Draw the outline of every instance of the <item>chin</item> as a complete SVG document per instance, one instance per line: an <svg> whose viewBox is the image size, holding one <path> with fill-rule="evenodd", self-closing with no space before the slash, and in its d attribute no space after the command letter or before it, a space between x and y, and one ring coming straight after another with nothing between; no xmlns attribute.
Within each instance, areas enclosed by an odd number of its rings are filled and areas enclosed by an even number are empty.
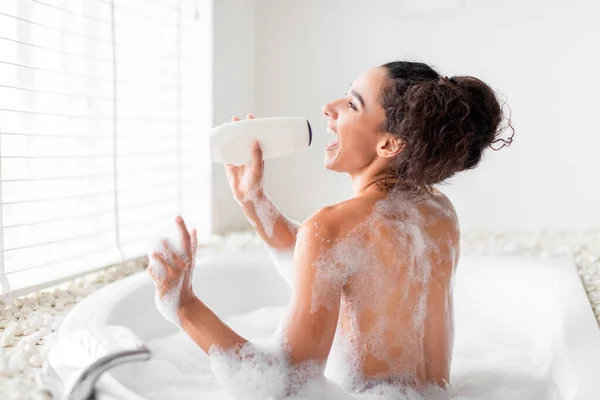
<svg viewBox="0 0 600 400"><path fill-rule="evenodd" d="M326 157L324 159L324 165L325 169L334 171L333 167L333 163Z"/></svg>
<svg viewBox="0 0 600 400"><path fill-rule="evenodd" d="M335 154L327 154L331 152L325 152L324 161L324 167L329 170L339 172L341 172L336 169L336 165L338 160L338 154L340 153L336 152Z"/></svg>

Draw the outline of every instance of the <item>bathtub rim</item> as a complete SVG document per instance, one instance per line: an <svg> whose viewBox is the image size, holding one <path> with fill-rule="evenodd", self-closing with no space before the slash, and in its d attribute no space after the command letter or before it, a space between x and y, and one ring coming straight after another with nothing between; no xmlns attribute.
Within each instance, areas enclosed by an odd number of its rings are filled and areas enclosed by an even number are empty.
<svg viewBox="0 0 600 400"><path fill-rule="evenodd" d="M576 297L567 302L559 301L560 315L578 315L568 320L577 319L585 324L583 331L575 332L579 339L577 343L564 341L565 346L571 350L575 347L574 353L565 352L563 359L570 368L566 368L564 363L560 367L552 370L552 380L565 383L568 390L558 390L567 399L578 398L584 399L581 394L597 394L593 390L593 384L583 386L573 381L585 376L587 382L593 375L593 368L582 368L580 362L576 362L577 368L573 371L571 359L573 354L579 357L583 351L580 344L590 337L593 342L593 348L585 350L598 355L600 359L600 332L584 287L576 267L571 257L547 258L520 256L490 255L467 255L463 258L487 260L492 259L512 263L525 263L529 265L540 265L559 274L571 288L570 292ZM59 339L77 329L92 329L105 326L110 314L110 310L124 298L140 287L151 283L145 269L132 275L107 285L84 299L71 310L65 318L58 332ZM147 398L129 389L108 371L99 379L99 400L113 400L119 398L135 400L147 400ZM196 267L215 267L214 261L226 255L234 255L246 253L246 249L205 255L198 259ZM585 357L587 365L593 364L590 357ZM561 300L567 291L560 291ZM90 309L95 309L94 313L86 312ZM568 332L573 336L573 329Z"/></svg>

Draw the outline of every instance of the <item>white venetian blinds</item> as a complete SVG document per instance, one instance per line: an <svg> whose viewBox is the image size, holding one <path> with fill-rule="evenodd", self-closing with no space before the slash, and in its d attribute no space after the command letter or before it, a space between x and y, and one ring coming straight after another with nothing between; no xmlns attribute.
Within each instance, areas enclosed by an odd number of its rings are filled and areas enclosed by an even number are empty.
<svg viewBox="0 0 600 400"><path fill-rule="evenodd" d="M34 288L146 253L148 240L159 233L179 213L202 233L207 225L209 176L206 137L211 124L211 13L209 0L1 0L0 5L0 168L1 192L0 281L3 293Z"/></svg>

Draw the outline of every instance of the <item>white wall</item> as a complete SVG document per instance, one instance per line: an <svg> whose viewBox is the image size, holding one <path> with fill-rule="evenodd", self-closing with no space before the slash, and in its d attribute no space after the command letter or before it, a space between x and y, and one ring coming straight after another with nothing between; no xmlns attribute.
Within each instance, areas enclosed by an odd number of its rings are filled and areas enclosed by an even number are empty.
<svg viewBox="0 0 600 400"><path fill-rule="evenodd" d="M600 107L600 57L597 45L600 41L600 30L593 18L600 13L600 5L594 1L522 0L495 2L488 0L405 0L367 1L329 0L256 0L253 4L253 41L252 56L243 52L240 64L253 59L253 65L243 65L254 72L254 98L232 99L236 92L215 94L223 97L222 102L233 100L229 114L246 112L240 106L250 106L258 116L305 115L312 121L315 138L313 147L303 155L267 162L266 188L282 209L292 217L301 220L322 206L351 196L348 177L324 170L322 148L331 136L325 132L326 118L321 112L321 105L344 94L352 80L366 68L397 59L424 61L447 75L472 75L480 78L505 95L512 110L512 120L516 133L513 145L498 152L489 151L480 168L460 175L443 188L457 206L463 229L486 227L493 229L532 229L549 228L582 229L600 226L600 158L596 157L600 147L600 131L595 121ZM227 226L247 226L244 220L238 221L237 206L233 201L221 206L214 218L232 218ZM214 182L217 196L221 191L220 183ZM245 20L241 28L247 29L252 23Z"/></svg>
<svg viewBox="0 0 600 400"><path fill-rule="evenodd" d="M254 0L214 0L213 11L213 69L214 73L213 88L213 124L218 125L229 121L232 115L237 115L242 118L251 110L255 109L255 81L254 77L255 59L255 48L254 33L255 29L254 6ZM213 164L212 179L212 232L220 233L248 228L248 224L237 203L233 200L223 166Z"/></svg>

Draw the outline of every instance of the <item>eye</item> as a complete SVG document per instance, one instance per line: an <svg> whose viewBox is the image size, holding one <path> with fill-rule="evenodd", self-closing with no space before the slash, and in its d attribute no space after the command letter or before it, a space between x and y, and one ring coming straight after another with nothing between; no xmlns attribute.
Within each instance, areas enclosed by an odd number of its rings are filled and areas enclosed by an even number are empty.
<svg viewBox="0 0 600 400"><path fill-rule="evenodd" d="M354 110L357 111L357 108L352 101L349 101L348 104L349 107Z"/></svg>

